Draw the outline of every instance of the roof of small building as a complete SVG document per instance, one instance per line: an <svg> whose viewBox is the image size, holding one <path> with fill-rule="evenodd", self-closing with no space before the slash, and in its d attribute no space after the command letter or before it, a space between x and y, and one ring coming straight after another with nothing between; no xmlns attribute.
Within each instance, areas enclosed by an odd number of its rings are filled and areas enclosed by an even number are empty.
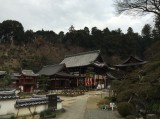
<svg viewBox="0 0 160 119"><path fill-rule="evenodd" d="M147 63L147 61L144 61L136 57L132 56L131 56L121 64L115 65L115 67L123 67L130 66L141 65Z"/></svg>
<svg viewBox="0 0 160 119"><path fill-rule="evenodd" d="M36 74L31 70L22 70L22 75L29 76L38 76L40 74Z"/></svg>
<svg viewBox="0 0 160 119"><path fill-rule="evenodd" d="M21 76L19 73L11 73L10 76L11 79L14 80L18 80L18 77Z"/></svg>
<svg viewBox="0 0 160 119"><path fill-rule="evenodd" d="M66 55L64 59L60 64L61 64L65 63L67 68L69 67L73 67L86 66L91 64L96 61L96 60L100 55L100 50L94 50L96 51L91 51L87 52L79 53L71 55Z"/></svg>

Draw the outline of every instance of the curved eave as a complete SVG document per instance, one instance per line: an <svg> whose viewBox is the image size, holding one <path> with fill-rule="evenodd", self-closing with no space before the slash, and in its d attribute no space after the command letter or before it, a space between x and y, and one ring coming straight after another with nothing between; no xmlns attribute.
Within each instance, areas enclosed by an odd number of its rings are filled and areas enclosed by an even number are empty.
<svg viewBox="0 0 160 119"><path fill-rule="evenodd" d="M125 67L136 66L143 65L147 63L147 61L143 61L145 62L135 63L123 64L115 65L115 67L118 67L116 68L121 67Z"/></svg>

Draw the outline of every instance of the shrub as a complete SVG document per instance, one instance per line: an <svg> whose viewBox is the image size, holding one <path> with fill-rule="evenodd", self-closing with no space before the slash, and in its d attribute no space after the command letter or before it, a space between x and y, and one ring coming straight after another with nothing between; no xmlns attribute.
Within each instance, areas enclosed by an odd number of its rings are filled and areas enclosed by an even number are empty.
<svg viewBox="0 0 160 119"><path fill-rule="evenodd" d="M115 97L107 97L103 98L106 99L110 101L111 102L116 102L117 100L117 98Z"/></svg>
<svg viewBox="0 0 160 119"><path fill-rule="evenodd" d="M15 116L11 116L11 118L9 119L16 119L16 117Z"/></svg>
<svg viewBox="0 0 160 119"><path fill-rule="evenodd" d="M115 97L111 97L111 102L116 102L117 100L117 98Z"/></svg>
<svg viewBox="0 0 160 119"><path fill-rule="evenodd" d="M44 117L47 116L52 115L53 111L52 109L48 109L46 110L45 110L40 113L40 117Z"/></svg>
<svg viewBox="0 0 160 119"><path fill-rule="evenodd" d="M135 111L135 110L134 106L130 103L126 102L122 102L120 103L119 103L117 107L119 114L123 117L125 117L129 115L133 115Z"/></svg>

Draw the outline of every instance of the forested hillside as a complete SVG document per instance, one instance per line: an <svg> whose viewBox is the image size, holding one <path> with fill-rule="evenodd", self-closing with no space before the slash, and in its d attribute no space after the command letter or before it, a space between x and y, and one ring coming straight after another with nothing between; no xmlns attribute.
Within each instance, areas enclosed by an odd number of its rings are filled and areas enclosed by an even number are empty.
<svg viewBox="0 0 160 119"><path fill-rule="evenodd" d="M159 37L159 20L157 17L155 27L152 28L148 23L143 28L141 34L135 33L131 27L128 28L127 33L123 33L120 28L115 30L110 30L106 27L105 29L101 30L96 27L91 28L90 30L87 26L83 29L77 30L72 25L67 33L60 31L58 34L53 31L44 31L43 29L35 32L31 30L24 31L23 25L19 21L11 20L6 20L0 23L0 57L1 67L0 65L1 70L13 70L28 69L32 69L36 71L43 65L59 63L64 57L64 55L69 54L86 51L100 49L102 53L104 59L108 65L116 64L120 62L124 59L131 55L137 56L143 59L149 58L153 56L152 50L150 52L150 47L158 41Z"/></svg>
<svg viewBox="0 0 160 119"><path fill-rule="evenodd" d="M66 54L70 54L87 51L83 48L77 47L69 47L71 49L65 49L63 45L56 44L56 45L47 44L43 44L39 47L38 48L36 44L31 44L33 45L19 46L1 45L0 46L0 64L1 62L0 69L3 70L16 72L14 71L21 71L21 69L31 69L37 72L42 66L47 65L53 64L60 63Z"/></svg>

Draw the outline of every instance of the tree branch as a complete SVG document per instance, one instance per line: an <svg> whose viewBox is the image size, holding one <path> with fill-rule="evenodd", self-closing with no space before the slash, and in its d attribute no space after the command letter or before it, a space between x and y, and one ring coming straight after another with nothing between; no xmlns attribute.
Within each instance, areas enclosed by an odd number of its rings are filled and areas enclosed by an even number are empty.
<svg viewBox="0 0 160 119"><path fill-rule="evenodd" d="M145 13L143 12L148 13L153 13L159 16L160 16L160 1L154 0L134 0L130 1L126 0L122 1L116 0L115 3L115 5L119 14L124 13L122 12L130 11L131 14L133 11L140 13Z"/></svg>

